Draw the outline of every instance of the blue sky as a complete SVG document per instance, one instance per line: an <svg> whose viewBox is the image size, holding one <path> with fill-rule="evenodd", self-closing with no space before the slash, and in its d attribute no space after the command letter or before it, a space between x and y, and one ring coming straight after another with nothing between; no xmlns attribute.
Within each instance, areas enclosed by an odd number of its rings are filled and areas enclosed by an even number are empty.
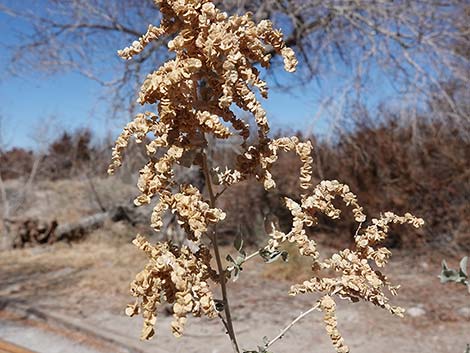
<svg viewBox="0 0 470 353"><path fill-rule="evenodd" d="M93 81L75 73L58 74L46 77L36 72L26 76L16 77L8 76L0 80L0 113L3 117L5 136L10 145L26 147L30 148L35 146L34 132L44 124L53 123L52 130L62 129L71 130L84 127L90 128L98 135L103 135L109 132L115 135L124 122L107 118L108 102L98 98L105 92L105 88ZM263 102L271 120L273 129L284 128L298 130L307 128L314 113L314 105L309 96L300 92L285 94L278 90L271 90L269 99ZM0 70L5 71L5 66L3 62Z"/></svg>
<svg viewBox="0 0 470 353"><path fill-rule="evenodd" d="M0 38L0 45L4 48L0 53L0 114L3 118L3 136L10 146L18 146L31 148L36 147L35 136L41 131L73 130L79 128L89 127L99 136L103 135L110 130L114 133L122 122L114 122L107 119L108 102L104 102L97 98L103 95L104 89L101 85L79 74L71 72L49 75L39 72L22 73L18 76L8 72L10 57L11 53L9 47L18 37L17 31L27 30L28 23L0 12L0 30L2 34ZM44 124L52 124L53 126L45 128Z"/></svg>
<svg viewBox="0 0 470 353"><path fill-rule="evenodd" d="M17 31L28 31L28 23L0 12L0 45L4 48L0 53L0 113L3 118L3 136L10 146L36 148L35 136L60 130L72 130L86 127L92 129L98 137L110 133L115 136L125 122L109 119L108 113L109 101L99 99L105 92L105 88L95 82L76 73L60 73L50 76L35 72L24 73L20 76L13 76L7 72L10 54L8 47L17 40ZM332 95L341 83L341 80L323 82L321 89L314 83L307 86L294 88L287 92L277 89L271 89L269 99L263 103L272 124L272 129L306 130L324 133L328 128L326 115L322 113L320 121L313 122L313 118L318 112L318 97ZM379 90L369 97L369 102L373 102L391 90L383 81ZM281 78L288 80L290 76L282 75Z"/></svg>

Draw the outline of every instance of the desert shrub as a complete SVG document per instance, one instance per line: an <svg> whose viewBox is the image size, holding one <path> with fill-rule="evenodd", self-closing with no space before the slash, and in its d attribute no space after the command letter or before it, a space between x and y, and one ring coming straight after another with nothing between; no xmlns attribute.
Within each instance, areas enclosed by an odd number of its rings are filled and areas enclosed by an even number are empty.
<svg viewBox="0 0 470 353"><path fill-rule="evenodd" d="M330 145L324 144L318 146L318 153L325 178L340 178L356 190L367 212L375 213L386 206L397 212L403 212L408 208L428 219L418 238L405 230L390 232L389 245L414 248L418 246L429 245L440 248L470 248L470 235L467 231L470 214L467 205L470 194L470 185L464 181L468 179L468 166L470 162L470 141L460 127L449 122L433 121L422 118L416 122L401 124L391 117L379 124L362 126L356 131L340 138L337 144ZM346 226L350 228L354 224L350 221Z"/></svg>
<svg viewBox="0 0 470 353"><path fill-rule="evenodd" d="M257 97L268 98L267 84L260 77L259 67L269 68L271 56L267 53L272 50L283 56L285 71L293 72L297 64L294 52L285 45L280 31L273 28L270 21L253 22L250 14L231 16L219 11L210 0L155 0L163 17L159 26L150 25L145 34L118 54L128 60L145 50L146 46L163 36L170 36L168 48L176 56L147 76L140 90L138 102L144 105L156 105L156 112L149 111L139 114L126 126L116 141L109 170L111 174L122 165L122 154L132 137L144 144L148 155L146 164L140 169L138 185L140 195L134 200L137 206L148 205L157 199L151 218L151 225L157 231L161 231L164 213L168 210L175 214L187 235L182 245L163 240L152 245L143 235L137 235L133 243L148 255L149 262L131 284L131 293L136 300L125 309L129 316L142 315L144 322L141 339L152 339L159 309L165 301L172 305L174 319L171 325L172 332L177 337L182 335L188 315L220 318L230 339L234 353L241 353L233 325L229 301L228 278L237 278L242 272L244 263L258 256L269 262L288 258L287 242L296 246L290 250L297 252L311 263L311 279L291 286L289 295L320 293L320 298L275 337L266 340L257 349L243 352L265 352L299 320L317 310L322 311L326 330L337 352L349 352L348 348L339 332L335 313L337 300L367 301L401 317L404 310L390 303L389 294L396 295L398 287L391 284L385 275L377 269L385 266L391 253L389 249L379 244L385 240L392 224L410 224L418 228L424 221L406 212L402 217L388 211L368 221L364 210L348 186L336 180L324 180L314 184L313 173L312 142L301 140L298 136L270 138L268 117ZM222 225L227 213L220 207L226 190L242 183L261 183L265 190L282 197L282 202L291 221L285 232L274 218L265 227L264 246L253 254L247 255L241 236L234 240L235 252L227 256L229 267L224 267L220 254L217 225ZM330 256L321 258L314 240L308 236L307 230L317 225L320 213L334 220L340 217L342 211L333 204L336 198L347 205L356 223L353 245ZM292 152L299 160L296 182L299 192L293 195L281 195L278 181L272 176L273 167L279 163L281 152ZM214 140L233 140L239 146L234 158L224 164L217 164L217 145ZM200 169L206 180L198 187L190 183L177 181L175 169L194 167ZM236 106L254 118L248 121L238 118L232 110ZM212 288L220 285L222 298L216 298ZM213 255L216 263L214 269L210 260ZM251 208L252 215L258 209Z"/></svg>
<svg viewBox="0 0 470 353"><path fill-rule="evenodd" d="M33 166L34 156L32 152L22 148L13 148L7 151L0 151L0 175L3 180L13 179L20 178L29 174Z"/></svg>
<svg viewBox="0 0 470 353"><path fill-rule="evenodd" d="M92 134L90 130L86 129L82 129L71 133L64 131L56 140L52 141L44 155L40 168L39 177L53 180L71 178L82 172L92 165L92 157L98 153L92 145Z"/></svg>
<svg viewBox="0 0 470 353"><path fill-rule="evenodd" d="M341 133L330 143L312 136L296 135L301 139L310 140L315 151L312 178L316 183L323 179L341 179L356 192L367 214L376 214L386 207L400 214L409 209L428 220L425 226L417 232L407 228L391 228L386 246L424 251L430 247L455 253L470 249L470 235L468 231L470 215L467 201L470 197L470 184L466 182L470 160L470 133L468 127L456 125L452 120L446 122L430 120L423 116L415 122L406 123L397 119L391 112L383 112L383 116L365 121L351 130ZM226 210L227 217L219 227L221 243L230 243L233 235L241 233L247 245L262 245L265 233L265 220L275 217L283 231L288 231L292 218L283 203L283 196L300 194L300 190L297 173L285 173L300 168L300 161L293 154L281 154L272 171L278 187L274 190L266 191L261 184L243 181L227 189L219 201L220 207ZM62 179L74 178L87 174L100 177L105 175L111 142L104 140L95 141L87 131L78 130L63 134L49 146L39 165L37 179ZM340 248L352 243L356 225L353 218L345 212L340 223L320 215L321 221L315 230L317 239L328 245ZM19 148L13 148L0 154L0 172L3 179L28 178L36 158L33 152ZM135 170L145 163L147 158L145 148L131 141L126 151L124 166L119 171L119 178L127 183L134 184L136 180ZM229 139L222 142L215 140L211 141L210 161L218 165L235 165L237 142ZM196 169L181 168L176 171L177 181L197 185L201 189L205 177ZM283 136L281 130L273 138ZM323 236L318 237L319 230Z"/></svg>
<svg viewBox="0 0 470 353"><path fill-rule="evenodd" d="M470 198L470 184L465 182L468 178L468 166L470 162L470 147L469 132L462 126L456 125L450 120L446 122L430 120L423 116L416 122L401 123L391 114L385 114L380 119L367 121L352 130L341 133L331 143L308 136L300 137L311 140L315 151L312 179L318 182L322 179L341 179L356 192L366 213L376 214L386 207L400 214L410 209L429 221L418 233L406 228L392 228L386 242L388 247L426 250L430 247L453 252L470 249L470 235L468 231L470 211L467 205ZM248 242L256 242L259 238L259 229L263 234L263 220L252 216L254 208L264 215L273 214L279 219L280 227L286 230L291 220L279 196L298 194L297 175L286 171L297 170L300 166L298 159L289 153L280 156L272 173L279 187L269 193L259 184L246 183L238 184L226 192L231 196L223 206L229 214L235 211L237 220L247 220L252 232L244 232ZM321 221L315 231L324 233L322 242L339 248L352 242L356 224L353 218L346 214L340 223L320 215ZM225 226L235 232L236 222L228 216ZM258 235L252 233L256 230Z"/></svg>

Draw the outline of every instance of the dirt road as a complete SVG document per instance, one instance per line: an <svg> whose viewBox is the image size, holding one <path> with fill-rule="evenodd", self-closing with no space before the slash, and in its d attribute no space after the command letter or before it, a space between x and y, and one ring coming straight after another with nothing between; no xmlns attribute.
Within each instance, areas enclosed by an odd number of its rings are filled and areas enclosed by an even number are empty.
<svg viewBox="0 0 470 353"><path fill-rule="evenodd" d="M36 353L28 349L21 347L10 342L7 342L3 340L0 340L0 353Z"/></svg>
<svg viewBox="0 0 470 353"><path fill-rule="evenodd" d="M139 342L141 319L124 317L123 309L131 299L127 292L129 282L145 261L132 245L119 245L82 243L71 247L54 246L41 250L17 250L2 254L0 258L0 296L3 301L3 308L0 312L0 337L41 353L151 352L156 353L230 353L230 345L219 320L189 319L183 338L177 339L170 334L171 317L163 314L158 317L156 338L149 342ZM392 281L403 285L399 295L394 302L408 309L409 314L403 319L397 318L380 309L364 303L353 304L340 302L338 306L339 328L353 353L463 353L466 343L470 343L470 296L459 286L442 286L437 278L440 258L433 255L417 258L399 253L394 257L387 272ZM236 330L243 349L254 349L261 344L264 336L272 337L302 311L310 307L317 298L313 296L290 297L286 294L290 284L300 278L279 279L282 269L274 268L266 273L262 264L253 263L245 268L240 279L230 285L231 299ZM321 313L315 312L296 325L286 336L272 347L272 353L334 353L323 327ZM17 305L35 310L24 309L22 315L12 309ZM60 325L61 319L71 321L67 329ZM300 268L292 272L287 271L287 277L296 272L301 272ZM48 320L48 315L54 316L55 320Z"/></svg>

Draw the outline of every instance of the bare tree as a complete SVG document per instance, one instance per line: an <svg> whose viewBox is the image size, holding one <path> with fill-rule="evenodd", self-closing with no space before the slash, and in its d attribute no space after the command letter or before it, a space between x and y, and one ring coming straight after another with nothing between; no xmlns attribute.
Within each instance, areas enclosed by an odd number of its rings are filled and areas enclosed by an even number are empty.
<svg viewBox="0 0 470 353"><path fill-rule="evenodd" d="M6 189L2 174L0 170L0 191L1 219L0 217L2 234L0 234L1 238L0 243L0 249L3 249L7 247L8 238L9 230L7 226L5 221L9 214L10 210L10 206L8 201ZM3 118L0 114L0 157L5 151L7 145L5 141L4 130Z"/></svg>
<svg viewBox="0 0 470 353"><path fill-rule="evenodd" d="M26 169L16 170L8 170L9 166L0 165L0 238L0 249L9 248L13 239L10 230L10 225L12 218L16 217L31 199L33 189L40 166L44 156L44 150L42 143L47 140L49 124L51 118L45 120L45 124L38 126L35 130L35 139L38 149L35 153L28 154L29 158L22 163L29 164ZM6 130L2 123L2 116L0 116L0 160L4 160L8 150L9 144L4 137ZM12 172L17 175L17 179L19 184L9 190L3 174L7 175ZM17 152L24 151L18 148Z"/></svg>
<svg viewBox="0 0 470 353"><path fill-rule="evenodd" d="M456 95L449 92L446 82L453 82L454 87L468 87L470 78L469 60L470 32L468 25L470 5L464 0L227 0L221 3L230 14L250 10L258 21L267 17L283 28L289 46L293 47L303 62L300 83L316 82L321 87L336 81L334 89L320 89L316 91L320 108L316 114L337 117L336 124L342 124L341 117L347 117L351 105L364 101L371 95L377 95L377 90L384 89L384 82L395 89L394 95L403 107L407 106L406 117L413 117L429 98L441 100L446 108L433 111L438 116L451 118L468 124L468 113L462 110L456 99ZM0 5L0 11L26 20L31 26L22 33L11 58L12 70L33 68L53 72L68 70L77 71L109 88L114 96L112 107L115 111L134 110L135 96L131 93L143 80L146 73L166 59L165 48L168 38L158 40L136 60L122 63L114 55L116 48L124 47L130 38L136 38L146 31L141 23L159 23L159 11L148 11L153 5L151 0L71 0L67 1L49 0L44 8L9 7ZM126 69L111 69L117 65L125 65Z"/></svg>

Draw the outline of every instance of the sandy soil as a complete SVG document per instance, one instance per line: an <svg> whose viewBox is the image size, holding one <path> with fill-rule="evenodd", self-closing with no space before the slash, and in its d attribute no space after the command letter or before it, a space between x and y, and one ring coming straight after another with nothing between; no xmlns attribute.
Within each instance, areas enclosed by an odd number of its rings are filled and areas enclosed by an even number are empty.
<svg viewBox="0 0 470 353"><path fill-rule="evenodd" d="M219 320L189 319L184 337L175 340L170 333L171 316L162 313L159 318L157 336L150 342L139 342L140 318L126 318L122 311L131 298L128 294L128 284L145 262L145 258L133 246L122 241L96 240L91 237L87 241L75 245L56 244L52 246L4 252L0 254L0 297L3 308L0 312L0 338L34 349L39 353L64 352L68 353L115 352L230 353L230 345ZM402 252L395 255L388 270L389 278L403 286L395 303L409 309L410 314L401 320L367 303L340 303L338 310L339 327L352 352L377 353L463 352L466 344L470 342L470 297L463 287L440 284L438 279L440 256L432 255L416 258ZM236 330L243 348L252 349L261 344L264 336L273 337L296 316L315 302L315 296L288 297L286 293L291 283L302 279L303 266L299 263L266 265L256 261L246 266L239 281L229 284ZM308 352L325 353L334 351L322 326L321 313L313 313L298 324L281 340L272 347L273 353L288 352ZM57 320L48 320L48 314L73 323L66 327Z"/></svg>

